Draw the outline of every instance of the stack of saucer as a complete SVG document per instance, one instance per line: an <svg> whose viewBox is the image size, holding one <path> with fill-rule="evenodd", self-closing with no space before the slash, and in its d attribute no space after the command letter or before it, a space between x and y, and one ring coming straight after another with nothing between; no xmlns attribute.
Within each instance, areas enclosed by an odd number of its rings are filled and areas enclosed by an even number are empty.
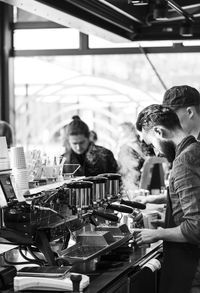
<svg viewBox="0 0 200 293"><path fill-rule="evenodd" d="M0 137L0 171L8 170L10 169L10 165L9 158L8 149L6 141L6 138L4 137Z"/></svg>
<svg viewBox="0 0 200 293"><path fill-rule="evenodd" d="M10 158L11 156L11 161L12 173L14 177L14 182L16 194L19 200L21 201L23 197L21 196L28 192L29 187L28 182L28 171L26 167L26 163L24 150L22 146L17 146L19 147L12 147L11 149Z"/></svg>

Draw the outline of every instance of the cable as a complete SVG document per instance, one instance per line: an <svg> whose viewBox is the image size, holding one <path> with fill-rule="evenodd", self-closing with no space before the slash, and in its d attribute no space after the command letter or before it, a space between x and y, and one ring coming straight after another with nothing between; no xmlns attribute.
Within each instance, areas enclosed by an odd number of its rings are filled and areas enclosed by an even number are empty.
<svg viewBox="0 0 200 293"><path fill-rule="evenodd" d="M32 250L31 246L28 246L27 248L30 254L37 260L43 262L44 265L46 262L46 261L41 259L37 256L35 254Z"/></svg>
<svg viewBox="0 0 200 293"><path fill-rule="evenodd" d="M159 80L164 89L167 90L167 87L159 74L152 62L149 58L143 47L139 44L139 48L142 53L146 58L154 72Z"/></svg>
<svg viewBox="0 0 200 293"><path fill-rule="evenodd" d="M22 251L22 247L20 246L19 245L19 250L20 254L23 258L29 262L35 261L34 260L27 257Z"/></svg>
<svg viewBox="0 0 200 293"><path fill-rule="evenodd" d="M34 264L42 265L43 264L42 261L38 260L40 261L28 258L23 252L22 249L23 249L22 246L19 246L19 251L22 257L26 260L31 263L36 263Z"/></svg>
<svg viewBox="0 0 200 293"><path fill-rule="evenodd" d="M64 219L66 218L59 213L53 209L49 208L50 207L38 206L34 205L34 209L35 208L42 211L52 211L50 212L54 213L62 219L66 220Z"/></svg>

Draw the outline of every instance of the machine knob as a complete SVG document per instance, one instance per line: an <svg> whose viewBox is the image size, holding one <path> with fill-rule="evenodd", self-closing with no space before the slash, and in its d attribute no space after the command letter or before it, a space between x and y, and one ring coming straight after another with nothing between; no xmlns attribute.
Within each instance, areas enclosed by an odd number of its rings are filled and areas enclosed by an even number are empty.
<svg viewBox="0 0 200 293"><path fill-rule="evenodd" d="M70 274L70 278L72 282L73 286L73 292L75 293L80 292L80 283L82 279L82 275L78 274Z"/></svg>

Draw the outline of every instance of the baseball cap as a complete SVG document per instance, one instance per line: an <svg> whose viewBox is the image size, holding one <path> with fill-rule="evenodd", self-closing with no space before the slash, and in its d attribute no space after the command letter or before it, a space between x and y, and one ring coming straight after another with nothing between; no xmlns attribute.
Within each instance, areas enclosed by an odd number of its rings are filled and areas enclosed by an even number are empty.
<svg viewBox="0 0 200 293"><path fill-rule="evenodd" d="M163 99L163 106L166 106L171 108L175 110L186 107L191 106L199 105L200 103L200 93L194 88L190 86L186 85L182 85L180 86L176 86L172 87L165 92Z"/></svg>

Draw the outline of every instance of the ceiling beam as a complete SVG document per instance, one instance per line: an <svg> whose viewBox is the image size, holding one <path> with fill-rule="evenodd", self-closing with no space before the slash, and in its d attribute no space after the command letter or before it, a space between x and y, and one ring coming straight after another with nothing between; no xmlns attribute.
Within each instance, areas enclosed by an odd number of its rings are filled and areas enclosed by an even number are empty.
<svg viewBox="0 0 200 293"><path fill-rule="evenodd" d="M110 31L108 26L107 29L99 27L99 26L91 23L78 17L68 14L65 10L64 12L54 7L50 6L43 2L50 2L48 1L24 0L0 0L0 1L5 3L19 8L39 16L66 27L71 27L76 29L86 34L91 34L107 40L115 43L120 42L127 42L130 40L130 36L124 33L118 34L120 31L120 29L116 30L116 33ZM53 1L55 5L55 3L60 1Z"/></svg>
<svg viewBox="0 0 200 293"><path fill-rule="evenodd" d="M137 18L129 13L128 13L115 5L114 5L110 3L105 0L97 0L102 3L103 3L114 10L117 11L123 15L124 15L129 18L136 22L140 23L144 23L138 18Z"/></svg>
<svg viewBox="0 0 200 293"><path fill-rule="evenodd" d="M180 6L174 1L172 0L165 0L167 1L169 6L175 10L187 20L194 22L192 21L194 21L193 17L189 14Z"/></svg>
<svg viewBox="0 0 200 293"><path fill-rule="evenodd" d="M123 54L121 55L130 54L142 54L140 48L138 47L135 47L131 48L109 48L87 49L82 50L78 49L69 49L47 50L15 50L14 52L14 56L17 57L21 57L42 56L68 56L91 55L111 55L118 54L116 55ZM174 44L173 46L169 46L149 47L143 47L146 53L150 54L171 53L199 53L200 51L200 46L185 46L181 43L177 43L179 44Z"/></svg>

